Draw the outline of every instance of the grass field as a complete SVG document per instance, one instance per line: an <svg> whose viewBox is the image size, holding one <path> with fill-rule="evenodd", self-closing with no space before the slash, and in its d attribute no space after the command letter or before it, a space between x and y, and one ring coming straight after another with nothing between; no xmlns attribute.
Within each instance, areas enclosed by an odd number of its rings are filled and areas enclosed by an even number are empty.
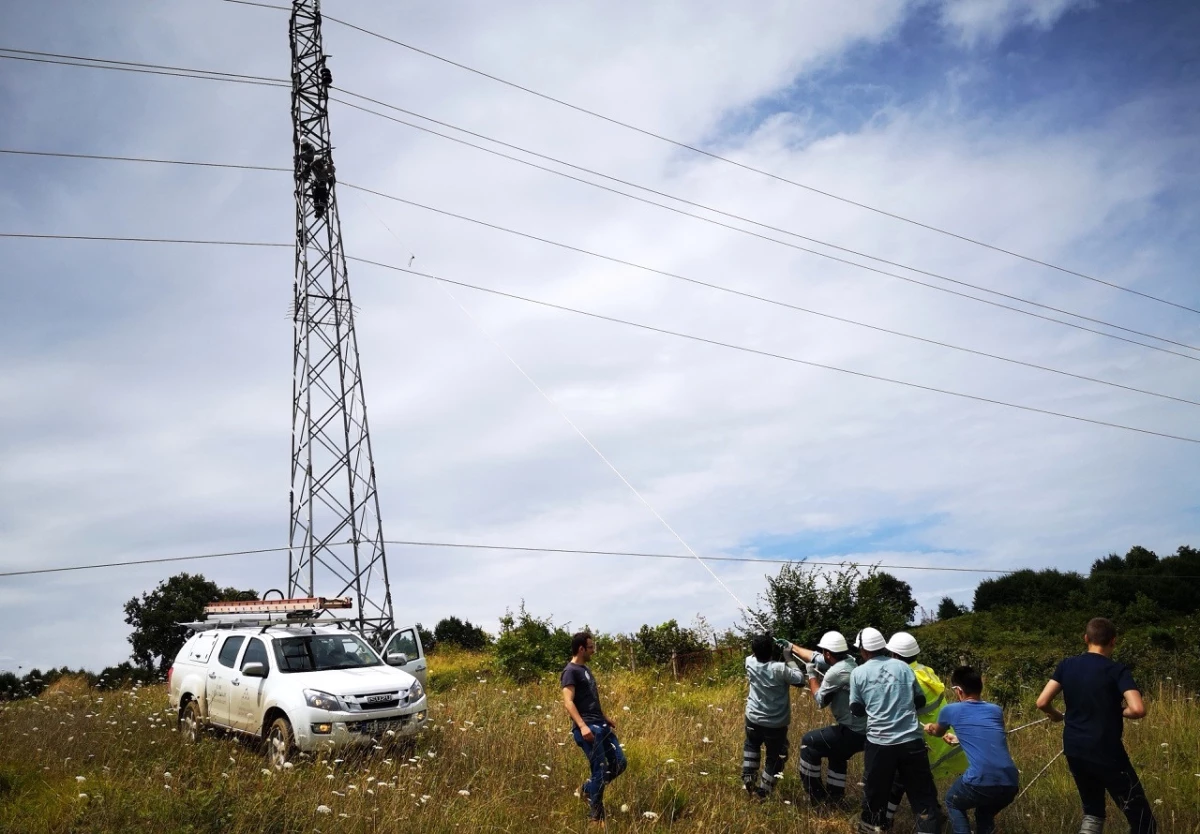
<svg viewBox="0 0 1200 834"><path fill-rule="evenodd" d="M184 745L162 687L105 692L65 680L37 699L0 704L0 832L326 832L469 831L556 832L604 830L586 821L586 806L573 795L585 775L585 761L571 740L555 681L519 686L494 673L484 655L443 654L432 657L432 726L410 750L369 750L354 756L302 759L290 770L268 771L255 746L215 735L197 747ZM740 787L743 686L697 678L676 682L667 673L643 672L599 675L606 710L615 716L631 766L608 791L609 831L854 832L853 814L819 815L807 808L793 762L771 801L751 804ZM1200 719L1194 699L1181 692L1160 688L1147 692L1149 718L1126 724L1126 744L1140 771L1163 832L1200 834ZM1081 810L1064 762L1060 758L999 821L1001 832L1076 832ZM1060 750L1060 729L1043 724L1011 736L1012 751L1026 783ZM806 695L794 701L791 737L794 757L804 730L826 722ZM1037 717L1031 706L1007 715L1011 727ZM1107 831L1126 831L1123 817L1110 805ZM895 830L911 830L911 818L905 806ZM861 756L851 763L851 783L859 781Z"/></svg>

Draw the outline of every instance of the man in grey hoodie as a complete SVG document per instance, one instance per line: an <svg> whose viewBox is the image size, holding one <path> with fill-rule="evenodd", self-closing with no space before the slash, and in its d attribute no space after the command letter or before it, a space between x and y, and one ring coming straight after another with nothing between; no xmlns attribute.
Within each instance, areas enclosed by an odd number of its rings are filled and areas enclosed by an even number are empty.
<svg viewBox="0 0 1200 834"><path fill-rule="evenodd" d="M805 674L797 665L774 660L776 644L768 634L759 634L751 641L752 654L744 660L749 688L745 712L745 738L743 758L742 779L748 794L761 798L767 798L783 771L788 754L787 732L790 721L790 686L804 686ZM791 657L794 647L785 641L778 641L786 657ZM759 778L761 755L764 747L766 751L765 766Z"/></svg>

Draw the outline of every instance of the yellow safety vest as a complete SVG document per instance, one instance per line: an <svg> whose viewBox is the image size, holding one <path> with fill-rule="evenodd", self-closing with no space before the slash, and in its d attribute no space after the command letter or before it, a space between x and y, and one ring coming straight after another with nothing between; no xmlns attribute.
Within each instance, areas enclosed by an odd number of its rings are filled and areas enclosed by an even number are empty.
<svg viewBox="0 0 1200 834"><path fill-rule="evenodd" d="M965 772L968 765L967 758L960 745L951 745L942 738L926 735L926 743L931 770L935 778L946 778L955 777ZM945 686L932 669L914 660L910 665L926 699L926 704L918 713L918 719L922 724L935 723L942 708L945 704Z"/></svg>

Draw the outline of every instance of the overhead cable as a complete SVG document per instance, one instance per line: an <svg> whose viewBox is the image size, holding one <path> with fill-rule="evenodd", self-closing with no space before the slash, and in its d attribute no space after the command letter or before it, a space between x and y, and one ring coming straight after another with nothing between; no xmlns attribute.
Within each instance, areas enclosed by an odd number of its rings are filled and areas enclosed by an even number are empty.
<svg viewBox="0 0 1200 834"><path fill-rule="evenodd" d="M691 561L692 557L684 554L495 544L410 540L384 540L385 545L449 549L515 552L519 553L626 557ZM840 560L788 559L765 557L705 556L706 560L715 562L828 567L846 567L866 565L876 569L907 571L1001 575L1009 575L1021 571L1012 569L992 569L880 563L867 560ZM0 572L0 578L68 572L262 554L289 551L289 546L206 553L194 555L119 561ZM1160 576L1145 574L1130 574L1114 571L1093 571L1088 576L1111 576L1134 580L1142 579L1175 580L1200 580L1200 575L1180 575ZM331 547L347 544L334 542Z"/></svg>
<svg viewBox="0 0 1200 834"><path fill-rule="evenodd" d="M768 224L613 176L501 140L337 87L331 87L336 91L415 118L590 175L774 232L786 235L847 254L906 270L942 281L1054 312L1115 328L1133 334L1200 351L1199 347L1141 331L1125 327L1011 294L901 263ZM550 169L534 166L540 169L680 214L777 243L805 252L861 268L869 268L861 264L804 247L795 246L699 215L612 189ZM383 114L331 97L332 101L379 116ZM871 270L927 287L942 289L930 284L875 270ZM435 131L426 131L444 138L451 138ZM422 129L401 120L402 125ZM470 143L463 143L473 147L481 147Z"/></svg>
<svg viewBox="0 0 1200 834"><path fill-rule="evenodd" d="M785 241L619 190L418 125L332 96L332 101L380 118L605 191L750 236L870 272L1003 309L1136 345L1180 356L1178 352L1033 312L871 266ZM865 258L875 260L972 289L1180 347L1200 351L1199 347L981 286L874 256L779 228L782 233ZM131 66L110 66L100 63L69 63L53 60L43 62L90 68L114 69L202 79L274 86L289 86L287 80L227 73L192 74L209 71L127 62ZM355 93L342 90L346 94L507 147L600 177L685 203L689 201L513 145ZM705 209L770 229L778 228L695 203L691 203ZM158 72L144 67L161 66L171 72ZM101 62L108 59L79 58L86 61ZM0 58L17 57L0 54Z"/></svg>
<svg viewBox="0 0 1200 834"><path fill-rule="evenodd" d="M1196 444L1200 444L1200 439L1126 425L965 393L854 370L667 329L493 289L359 257L346 256L349 260L515 300L625 326L705 344L861 378L1024 411Z"/></svg>
<svg viewBox="0 0 1200 834"><path fill-rule="evenodd" d="M349 22L326 14L325 20L392 44L575 111L726 164L880 215L977 246L1157 302L1194 313L1200 313L1199 309L1096 277L1000 246L833 193L756 167L604 114L533 89Z"/></svg>
<svg viewBox="0 0 1200 834"><path fill-rule="evenodd" d="M983 403L1184 442L1200 444L1200 439L1142 428L975 395L840 367L645 324L451 279L360 257L346 256L346 260L361 263L527 303L638 329L727 349L871 380ZM201 245L253 247L292 248L292 243L84 235L21 233L0 232L0 238L16 238Z"/></svg>
<svg viewBox="0 0 1200 834"><path fill-rule="evenodd" d="M614 194L749 236L876 274L897 279L983 304L1155 350L1187 358L1197 358L1168 349L1102 331L1082 325L959 291L806 247L671 206L595 182L420 125L331 96L331 101L432 135ZM1165 337L1129 328L1109 322L954 279L944 278L949 282L967 286L986 293L1012 299L1027 304L1166 343L1194 350L1200 348Z"/></svg>
<svg viewBox="0 0 1200 834"><path fill-rule="evenodd" d="M808 308L785 301L658 269L631 261L597 252L420 203L355 184L342 182L341 187L380 197L412 207L617 264L771 305L943 348L1071 378L1189 405L1200 406L1200 401L1188 399L1077 373L899 331ZM6 149L0 147L0 153L61 158L114 161L253 170L292 173L290 168L233 163L229 164L155 158Z"/></svg>

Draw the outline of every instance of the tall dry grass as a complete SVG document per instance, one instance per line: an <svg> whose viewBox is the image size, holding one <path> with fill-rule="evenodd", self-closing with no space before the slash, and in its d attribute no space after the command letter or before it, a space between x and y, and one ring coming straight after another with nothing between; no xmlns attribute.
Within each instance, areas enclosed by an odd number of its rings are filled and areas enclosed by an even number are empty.
<svg viewBox="0 0 1200 834"><path fill-rule="evenodd" d="M63 685L39 698L0 705L0 832L45 832L399 832L510 831L522 834L601 830L586 821L586 806L573 795L585 775L585 761L570 738L555 681L518 686L495 674L485 656L445 654L432 658L432 728L410 749L368 750L358 755L315 756L281 772L270 771L253 745L214 735L195 747L183 744L161 686L107 693ZM630 763L629 771L608 790L609 831L854 832L854 814L816 814L806 806L793 761L772 800L761 804L749 801L740 787L743 685L698 679L675 682L668 673L601 673L602 699L615 717ZM1192 696L1167 686L1148 692L1149 718L1127 724L1126 740L1165 833L1200 833L1200 720ZM1061 758L1000 820L1001 832L1076 832L1080 813L1073 785ZM1042 724L1011 736L1012 752L1027 782L1060 750L1060 730ZM826 721L807 697L795 698L791 736L794 756L803 731ZM1038 717L1031 706L1008 714L1011 727ZM1126 831L1121 815L1110 805L1107 831ZM907 808L900 815L897 831L912 830ZM852 784L860 779L861 756L851 763Z"/></svg>

